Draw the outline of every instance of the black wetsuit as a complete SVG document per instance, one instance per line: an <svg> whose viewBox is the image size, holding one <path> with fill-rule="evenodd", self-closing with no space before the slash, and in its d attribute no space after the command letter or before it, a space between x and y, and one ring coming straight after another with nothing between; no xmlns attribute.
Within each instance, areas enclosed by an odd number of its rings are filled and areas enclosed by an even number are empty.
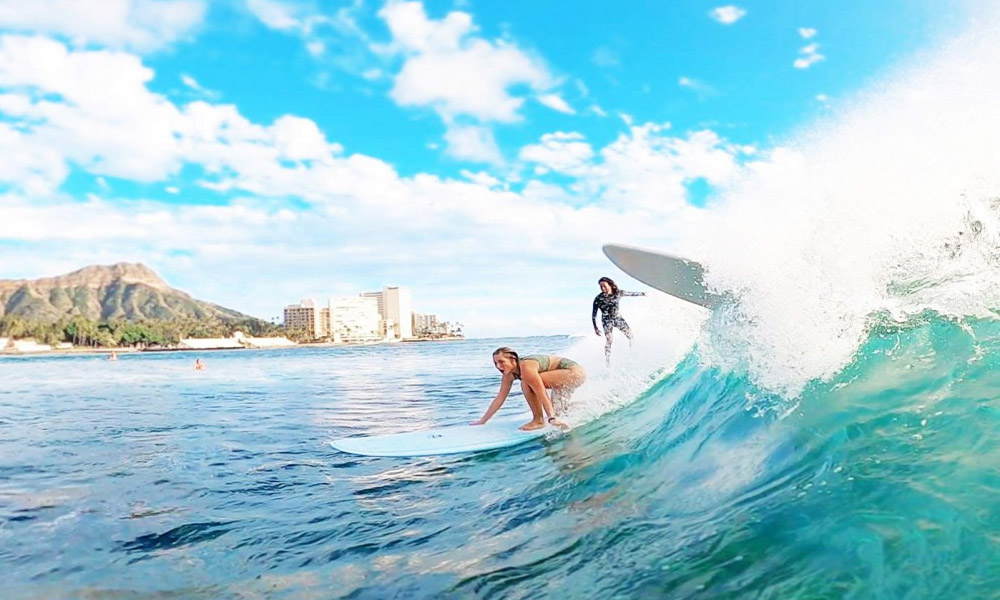
<svg viewBox="0 0 1000 600"><path fill-rule="evenodd" d="M615 293L609 294L602 292L594 298L592 313L592 322L595 330L597 330L596 318L597 312L601 310L603 330L606 340L605 349L606 359L610 360L610 354L613 328L617 328L623 332L629 340L633 337L628 323L619 315L619 299L624 296L644 296L644 292L630 292L619 290Z"/></svg>

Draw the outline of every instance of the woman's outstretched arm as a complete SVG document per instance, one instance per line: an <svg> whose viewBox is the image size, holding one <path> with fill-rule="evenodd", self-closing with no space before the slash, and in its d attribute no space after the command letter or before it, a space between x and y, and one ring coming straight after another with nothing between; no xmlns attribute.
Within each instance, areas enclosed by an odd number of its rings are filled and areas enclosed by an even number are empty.
<svg viewBox="0 0 1000 600"><path fill-rule="evenodd" d="M483 425L502 407L511 389L514 375L504 374L501 381L500 388L497 395L492 401L484 415L478 420L472 423L472 425Z"/></svg>

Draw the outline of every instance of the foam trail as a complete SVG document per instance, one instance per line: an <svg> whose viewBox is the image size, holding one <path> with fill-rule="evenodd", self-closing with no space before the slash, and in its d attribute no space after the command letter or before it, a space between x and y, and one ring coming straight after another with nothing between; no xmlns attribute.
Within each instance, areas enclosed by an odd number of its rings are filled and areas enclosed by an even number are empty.
<svg viewBox="0 0 1000 600"><path fill-rule="evenodd" d="M623 334L616 330L610 367L605 367L604 336L588 335L577 340L563 353L581 363L588 375L588 380L574 393L566 418L571 425L580 425L632 402L654 382L671 371L691 349L708 314L706 310L676 299L654 290L646 290L647 297L626 297L621 300L621 312L632 328L634 336L631 346ZM627 289L640 289L635 284Z"/></svg>
<svg viewBox="0 0 1000 600"><path fill-rule="evenodd" d="M989 316L1000 304L1000 179L1000 47L1000 9L991 6L962 36L902 67L846 105L839 115L810 129L745 168L743 175L710 206L702 227L688 234L681 247L708 266L707 282L718 291L733 293L739 301L713 315L702 339L706 359L735 371L746 371L759 386L795 398L810 381L830 378L851 361L873 323L886 314L900 321L929 308L947 316Z"/></svg>

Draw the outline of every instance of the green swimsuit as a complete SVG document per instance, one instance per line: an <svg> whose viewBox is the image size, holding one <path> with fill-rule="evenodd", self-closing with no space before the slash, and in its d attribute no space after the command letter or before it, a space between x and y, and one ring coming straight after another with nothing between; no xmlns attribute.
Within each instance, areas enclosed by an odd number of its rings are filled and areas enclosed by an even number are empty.
<svg viewBox="0 0 1000 600"><path fill-rule="evenodd" d="M550 370L569 369L579 364L569 358L561 358L559 362L553 367L550 364L550 359L549 355L531 355L520 358L521 362L528 360L533 360L539 364L539 373L545 372Z"/></svg>

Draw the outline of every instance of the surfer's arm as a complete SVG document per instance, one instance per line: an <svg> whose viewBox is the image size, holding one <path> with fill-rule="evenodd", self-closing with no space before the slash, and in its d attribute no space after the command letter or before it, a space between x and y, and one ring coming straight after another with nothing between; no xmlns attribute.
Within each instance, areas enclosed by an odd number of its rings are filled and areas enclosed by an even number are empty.
<svg viewBox="0 0 1000 600"><path fill-rule="evenodd" d="M471 424L478 425L485 424L503 405L511 389L513 380L513 376L504 375L502 378L500 388L497 395L489 406L485 414L477 421Z"/></svg>

